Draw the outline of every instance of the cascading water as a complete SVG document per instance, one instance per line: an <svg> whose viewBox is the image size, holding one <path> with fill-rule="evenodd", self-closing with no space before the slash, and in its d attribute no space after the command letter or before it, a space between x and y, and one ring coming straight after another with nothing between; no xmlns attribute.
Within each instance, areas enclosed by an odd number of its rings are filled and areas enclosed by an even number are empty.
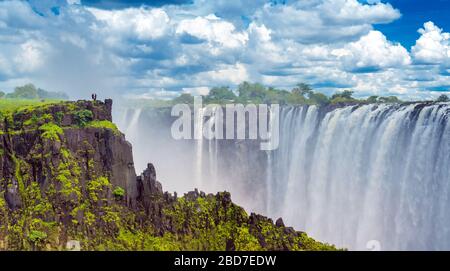
<svg viewBox="0 0 450 271"><path fill-rule="evenodd" d="M277 176L276 184L282 186L275 208L288 222L306 231L319 239L354 249L365 249L368 241L373 240L379 241L382 249L439 249L450 248L450 213L447 209L450 205L450 198L447 191L450 180L450 126L448 122L450 107L445 105L420 106L412 104L407 106L387 105L370 105L339 108L327 113L322 117L318 115L319 111L314 107L286 108L282 111L280 148L274 153L274 159L277 163L271 165L273 176Z"/></svg>
<svg viewBox="0 0 450 271"><path fill-rule="evenodd" d="M133 124L133 113L128 113L128 119L118 125L125 131L140 131L129 139L133 143L136 160L151 161L160 169L158 174L165 187L181 192L191 190L195 185L208 192L227 190L231 192L235 201L244 206L247 210L261 212L274 218L283 217L285 223L306 232L317 239L351 249L365 249L368 241L377 240L383 249L424 249L429 250L450 249L450 123L450 104L415 104L405 105L369 105L334 108L320 108L313 106L283 106L280 111L280 143L278 149L270 152L261 151L258 144L251 140L187 140L177 141L170 138L170 126L174 119L147 112L134 113L140 115L138 123Z"/></svg>
<svg viewBox="0 0 450 271"><path fill-rule="evenodd" d="M139 131L138 122L139 124L139 118L141 115L142 109L138 108L132 114L131 119L128 124L126 128L123 130L125 134L127 134L129 137L132 142L135 138L137 138Z"/></svg>
<svg viewBox="0 0 450 271"><path fill-rule="evenodd" d="M204 125L203 121L204 115L204 110L205 109L201 108L195 112L194 113L194 138L196 141L196 162L195 183L198 189L199 188L203 188L203 181L202 183L204 169L203 168L203 127Z"/></svg>

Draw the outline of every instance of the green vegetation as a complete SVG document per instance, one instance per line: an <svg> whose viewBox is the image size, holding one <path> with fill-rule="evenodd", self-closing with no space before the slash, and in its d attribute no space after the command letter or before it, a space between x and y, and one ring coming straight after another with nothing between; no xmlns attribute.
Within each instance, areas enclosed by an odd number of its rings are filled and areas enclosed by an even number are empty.
<svg viewBox="0 0 450 271"><path fill-rule="evenodd" d="M239 103L246 104L250 103L259 104L302 105L317 105L354 104L389 103L404 103L400 99L395 96L380 97L378 96L371 96L367 98L356 98L353 91L347 90L340 91L328 96L323 93L315 91L310 85L304 83L300 83L290 90L280 89L272 87L267 87L259 83L244 82L238 85L236 89L232 89L227 86L215 87L211 88L208 94L203 96L203 103L208 104L216 104ZM187 104L193 104L194 98L191 94L183 93L181 95L171 100L160 100L156 99L146 100L132 100L133 106L146 107L169 107L173 105L182 103Z"/></svg>
<svg viewBox="0 0 450 271"><path fill-rule="evenodd" d="M447 95L443 94L439 96L436 101L439 102L449 102L450 100L450 99Z"/></svg>
<svg viewBox="0 0 450 271"><path fill-rule="evenodd" d="M125 195L125 191L124 189L120 187L116 187L113 191L113 194L116 199L123 199L123 198Z"/></svg>
<svg viewBox="0 0 450 271"><path fill-rule="evenodd" d="M164 210L165 214L169 216L174 225L177 232L189 232L188 236L178 235L173 236L179 240L182 249L186 250L226 250L227 246L231 246L238 250L336 250L334 246L329 245L317 242L310 238L305 233L289 235L285 234L285 229L274 225L270 219L256 215L252 215L249 219L247 214L244 209L232 203L229 198L229 193L223 192L214 196L210 195L195 198L185 197L180 198L174 205ZM287 240L292 237L295 240ZM263 247L261 243L265 244Z"/></svg>
<svg viewBox="0 0 450 271"><path fill-rule="evenodd" d="M83 125L86 127L99 128L103 128L112 130L115 134L120 134L120 132L116 125L110 121L106 120L98 121L99 120L95 120Z"/></svg>
<svg viewBox="0 0 450 271"><path fill-rule="evenodd" d="M84 101L76 102L47 100L45 101L38 100L14 99L0 99L0 120L9 122L9 133L14 134L18 134L29 131L40 131L41 138L57 141L63 133L64 129L90 127L90 128L105 129L112 131L115 135L119 135L120 132L115 124L108 120L102 119L94 119L94 115L93 111L101 112L103 109L101 103L89 101ZM1 135L6 131L0 131ZM100 113L106 116L106 113Z"/></svg>
<svg viewBox="0 0 450 271"><path fill-rule="evenodd" d="M10 112L15 111L21 109L31 108L33 109L37 107L45 105L49 105L59 103L59 101L55 100L47 100L43 101L39 100L14 99L0 99L0 112Z"/></svg>
<svg viewBox="0 0 450 271"><path fill-rule="evenodd" d="M6 94L6 96L2 91L3 95L0 95L0 97L4 97L7 99L24 99L28 100L39 99L46 99L63 100L67 100L68 98L67 94L60 92L52 92L44 90L40 88L36 88L33 84L25 84L27 85L16 87L14 90L14 92Z"/></svg>
<svg viewBox="0 0 450 271"><path fill-rule="evenodd" d="M193 104L194 100L194 98L191 94L183 93L181 95L177 97L172 100L174 104Z"/></svg>
<svg viewBox="0 0 450 271"><path fill-rule="evenodd" d="M215 87L210 90L208 95L205 98L205 102L208 103L221 103L232 102L236 101L237 97L229 87ZM184 99L188 100L187 98Z"/></svg>
<svg viewBox="0 0 450 271"><path fill-rule="evenodd" d="M43 132L41 136L43 138L55 141L60 141L59 136L63 134L63 129L58 126L58 125L51 123L47 123L39 127L39 131L40 130Z"/></svg>
<svg viewBox="0 0 450 271"><path fill-rule="evenodd" d="M217 104L222 105L230 103L252 104L262 104L299 105L316 105L320 106L335 105L381 104L390 103L407 103L396 96L382 96L356 97L355 92L351 90L342 90L329 95L320 92L313 89L312 86L305 83L300 83L291 89L283 89L265 86L259 83L242 82L234 90L228 86L224 86L212 87L207 95L202 95L204 104ZM167 108L177 104L188 104L192 105L194 102L194 96L188 93L183 93L178 96L170 100L152 99L130 99L125 101L125 105L142 108L150 107L151 108ZM449 102L449 97L443 94L435 102ZM433 102L431 101L415 101L418 102ZM326 93L331 93L327 90Z"/></svg>
<svg viewBox="0 0 450 271"><path fill-rule="evenodd" d="M39 231L35 230L32 230L29 235L28 237L30 241L34 244L40 243L44 241L47 237L47 234L44 232Z"/></svg>
<svg viewBox="0 0 450 271"><path fill-rule="evenodd" d="M76 121L78 126L83 127L85 127L88 123L89 122L93 120L93 114L91 110L85 109L81 109L83 110L76 111L74 114L75 121Z"/></svg>

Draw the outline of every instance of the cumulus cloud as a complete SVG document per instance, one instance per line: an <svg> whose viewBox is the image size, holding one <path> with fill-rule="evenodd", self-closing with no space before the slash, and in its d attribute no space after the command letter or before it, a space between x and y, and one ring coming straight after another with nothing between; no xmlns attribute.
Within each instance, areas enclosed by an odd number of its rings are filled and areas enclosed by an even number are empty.
<svg viewBox="0 0 450 271"><path fill-rule="evenodd" d="M372 2L371 5L366 5L362 4L356 0L334 0L330 1L325 1L319 5L316 9L322 12L323 20L329 20L335 23L342 24L347 24L351 23L356 24L373 24L388 23L399 18L401 15L399 11L393 8L391 4L387 3L381 3L380 1Z"/></svg>
<svg viewBox="0 0 450 271"><path fill-rule="evenodd" d="M137 7L144 5L151 6L160 6L172 4L182 4L189 3L191 0L69 0L67 1L80 3L88 6L92 6L105 9L117 9L124 8L132 6Z"/></svg>
<svg viewBox="0 0 450 271"><path fill-rule="evenodd" d="M336 49L332 51L332 54L336 55L342 62L344 69L350 71L375 71L388 68L402 67L411 63L411 59L407 50L402 45L390 43L380 31L370 31L368 34L362 37L357 42L352 42L346 45L341 49Z"/></svg>
<svg viewBox="0 0 450 271"><path fill-rule="evenodd" d="M415 60L421 63L435 64L448 63L450 64L450 33L442 32L444 31L433 23L434 22L429 21L424 24L423 28L419 29L418 31L421 35L412 49L412 55L414 56Z"/></svg>
<svg viewBox="0 0 450 271"><path fill-rule="evenodd" d="M129 8L122 10L116 10L114 11L91 8L90 10L99 21L104 23L104 25L97 26L102 32L108 32L107 34L111 36L115 36L135 37L140 40L150 40L160 38L165 35L169 27L169 18L167 14L164 10L157 8L153 9L137 8L139 9Z"/></svg>
<svg viewBox="0 0 450 271"><path fill-rule="evenodd" d="M38 16L26 2L18 1L0 1L0 22L2 22L3 26L6 27L18 29L35 29L43 26L44 20Z"/></svg>
<svg viewBox="0 0 450 271"><path fill-rule="evenodd" d="M204 0L182 1L174 0L167 5L160 1L136 1L128 4L124 1L73 1L57 0L43 1L0 1L0 89L9 90L18 82L32 81L51 90L64 90L74 98L84 97L93 91L102 96L126 94L138 97L171 97L180 92L203 93L213 86L220 85L234 86L245 80L257 81L274 86L289 88L299 82L307 82L328 93L345 88L353 89L360 95L391 93L407 97L415 97L427 90L438 90L447 84L450 73L449 34L429 21L419 32L421 36L410 52L400 44L389 41L384 34L374 29L373 24L387 24L401 17L400 11L391 5L380 1L335 0L277 1L258 0L247 2L232 0L208 1Z"/></svg>
<svg viewBox="0 0 450 271"><path fill-rule="evenodd" d="M277 29L275 35L281 38L286 38L293 39L302 43L330 43L349 40L358 38L362 35L367 34L372 28L372 24L387 23L400 18L400 12L392 7L390 4L378 3L371 5L363 4L355 0L326 0L322 1L300 1L296 2L291 5L273 5L267 4L255 14L256 20L263 23L270 28Z"/></svg>
<svg viewBox="0 0 450 271"><path fill-rule="evenodd" d="M35 40L29 40L20 45L20 50L14 60L15 61L19 71L24 72L31 72L40 68L41 68L45 61L45 53L47 45L43 42Z"/></svg>
<svg viewBox="0 0 450 271"><path fill-rule="evenodd" d="M198 75L198 79L200 83L207 84L212 81L213 82L217 82L218 85L228 84L231 83L234 85L236 85L244 81L250 80L246 68L242 63L237 63L234 65L227 65L216 70L210 71L205 72ZM207 82L201 82L205 80Z"/></svg>
<svg viewBox="0 0 450 271"><path fill-rule="evenodd" d="M205 17L198 17L191 19L181 20L178 25L176 31L177 34L187 34L209 42L211 47L216 47L220 46L232 48L240 47L245 45L248 39L247 33L236 31L235 26L231 23L223 20L212 14Z"/></svg>

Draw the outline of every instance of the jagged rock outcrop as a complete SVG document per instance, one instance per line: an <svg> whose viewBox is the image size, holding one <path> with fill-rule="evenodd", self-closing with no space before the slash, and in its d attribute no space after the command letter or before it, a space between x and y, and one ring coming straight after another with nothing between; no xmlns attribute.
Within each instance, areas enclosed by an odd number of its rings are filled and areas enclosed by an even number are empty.
<svg viewBox="0 0 450 271"><path fill-rule="evenodd" d="M150 163L141 175L136 176L133 162L131 145L112 122L111 115L112 99L104 102L96 101L66 102L31 106L10 111L0 111L0 152L0 249L16 249L20 250L39 249L64 249L67 240L80 240L83 249L94 250L186 250L261 250L335 249L334 247L314 241L305 234L286 227L280 219L274 224L272 220L255 214L248 215L242 208L234 204L229 193L207 194L194 190L181 197L163 191L161 183L157 180L155 167Z"/></svg>

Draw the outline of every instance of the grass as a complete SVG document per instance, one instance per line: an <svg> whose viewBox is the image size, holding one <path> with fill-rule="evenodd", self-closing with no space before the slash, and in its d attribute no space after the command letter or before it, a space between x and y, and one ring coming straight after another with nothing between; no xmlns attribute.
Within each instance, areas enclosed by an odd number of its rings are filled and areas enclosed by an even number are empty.
<svg viewBox="0 0 450 271"><path fill-rule="evenodd" d="M112 130L115 134L120 134L120 132L116 125L110 121L104 120L101 121L95 120L90 122L86 125L86 127L99 128L108 129Z"/></svg>
<svg viewBox="0 0 450 271"><path fill-rule="evenodd" d="M60 102L60 100L45 100L19 99L0 99L0 111L5 112L12 112L25 107L30 107L46 105Z"/></svg>

